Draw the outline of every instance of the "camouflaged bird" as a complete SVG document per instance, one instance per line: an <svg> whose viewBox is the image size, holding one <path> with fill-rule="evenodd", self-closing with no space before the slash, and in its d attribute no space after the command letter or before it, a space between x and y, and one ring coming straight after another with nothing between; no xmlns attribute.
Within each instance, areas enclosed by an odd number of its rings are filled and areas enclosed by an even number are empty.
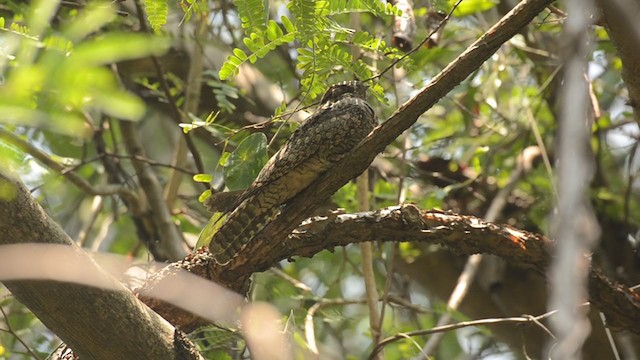
<svg viewBox="0 0 640 360"><path fill-rule="evenodd" d="M366 137L377 124L375 113L366 101L366 86L358 81L349 81L336 84L330 87L324 95L316 112L303 123L284 145L266 164L250 187L240 197L235 208L227 217L226 221L213 236L209 249L216 263L223 265L227 264L271 221L278 215L281 206L303 190Z"/></svg>

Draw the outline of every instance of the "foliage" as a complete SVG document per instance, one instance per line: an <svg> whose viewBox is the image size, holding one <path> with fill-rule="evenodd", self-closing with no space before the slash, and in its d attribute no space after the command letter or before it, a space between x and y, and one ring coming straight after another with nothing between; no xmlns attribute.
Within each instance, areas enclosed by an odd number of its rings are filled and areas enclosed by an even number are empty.
<svg viewBox="0 0 640 360"><path fill-rule="evenodd" d="M282 23L284 27L284 31L275 21L271 20L265 30L259 33L257 32L252 33L242 41L251 53L248 56L242 49L234 48L233 53L222 67L219 74L220 79L224 80L229 78L236 74L240 66L246 62L255 63L257 59L262 58L280 45L293 41L295 37L295 29L290 21L286 17L282 17Z"/></svg>
<svg viewBox="0 0 640 360"><path fill-rule="evenodd" d="M155 32L159 31L162 26L167 22L168 11L168 7L167 0L145 0L144 2L148 20L152 27Z"/></svg>
<svg viewBox="0 0 640 360"><path fill-rule="evenodd" d="M87 134L82 125L85 121L83 112L94 110L101 111L113 116L133 120L139 119L145 111L144 104L131 94L120 89L114 75L103 65L164 52L168 46L166 39L138 34L127 34L115 32L91 35L114 19L114 10L109 4L96 2L76 14L65 28L58 32L46 32L44 26L55 13L55 6L33 6L31 11L35 14L25 26L13 21L5 33L3 51L5 57L0 60L0 70L5 76L4 84L0 90L0 122L7 124L37 126L68 134Z"/></svg>
<svg viewBox="0 0 640 360"><path fill-rule="evenodd" d="M263 34L267 29L267 10L265 6L265 1L261 0L242 0L240 1L235 1L235 3L241 23L246 35L249 36L252 34Z"/></svg>
<svg viewBox="0 0 640 360"><path fill-rule="evenodd" d="M245 138L230 155L222 165L224 168L224 177L227 187L231 190L236 190L245 189L249 187L267 161L267 137L262 133L254 133Z"/></svg>
<svg viewBox="0 0 640 360"><path fill-rule="evenodd" d="M387 47L383 40L372 38L367 32L345 28L331 17L339 15L366 11L377 17L397 15L401 13L395 6L373 0L335 1L298 0L289 2L288 8L293 17L282 16L280 20L284 30L272 20L263 24L262 19L266 19L266 12L258 0L236 0L244 31L247 35L243 41L250 54L239 48L235 48L219 72L221 80L229 79L236 75L240 67L248 61L254 63L278 47L296 41L301 45L296 49L298 61L297 67L303 71L301 82L303 89L308 92L308 98L313 99L324 92L327 87L326 82L333 73L346 73L361 80L371 79L374 75L366 62L361 59L354 59L345 45L349 43L377 53L390 59L394 59L395 49ZM382 88L375 83L372 87L373 94L380 100L384 99ZM342 45L334 44L335 40L346 43Z"/></svg>
<svg viewBox="0 0 640 360"><path fill-rule="evenodd" d="M118 2L88 2L87 6L72 7L70 2L40 0L32 3L12 1L0 7L0 128L17 136L24 144L20 148L0 136L0 169L17 172L46 210L72 238L89 251L117 253L144 264L152 257L150 247L158 239L145 236L153 212L148 208L132 208L118 195L98 196L68 181L70 173L94 187L119 186L147 198L137 166L151 170L167 198L171 182L178 178L177 195L167 208L190 247L202 246L224 221L223 213L208 214L200 203L215 190L247 188L266 162L302 120L307 105L319 97L332 82L354 78L370 79L404 55L387 41L397 8L377 0L296 0L281 4L259 0L228 2L145 0L146 17L154 32L140 35L137 14ZM506 203L496 222L542 234L548 232L557 194L554 188L558 117L556 106L561 67L555 52L564 19L547 11L537 24L519 34L436 105L376 159L369 172L371 209L397 205L399 201L483 218L496 198ZM351 246L321 252L313 257L280 262L277 270L256 274L252 287L251 299L270 303L279 310L299 359L309 357L305 328L312 322L322 357L365 358L372 347L359 247ZM637 127L627 101L615 48L602 28L593 28L596 38L589 71L593 95L605 113L591 126L596 165L590 199L603 228L602 247L594 249L594 259L605 258L630 279L640 278L633 265L640 215L637 193ZM445 302L465 262L435 246L403 243L374 245L374 281L385 307L382 336L432 328L447 310ZM370 104L382 122L425 85L486 29L487 21L502 9L492 1L464 1L444 28L438 48L420 48L395 66L404 76L395 80L390 71L372 81ZM16 334L0 331L0 357L20 357L19 335L41 356L51 351L58 341L32 314L1 288L0 305L9 314L0 323L10 322ZM450 332L432 356L439 358L522 357L522 342L512 345L497 328ZM237 329L203 328L191 336L209 358L238 358L249 355ZM186 79L195 59L186 51L201 45L203 51L199 107L185 112L186 92L198 90ZM349 182L322 207L354 212L358 210L356 182ZM417 356L426 340L418 337L386 346L386 359L402 359ZM480 308L482 315L454 312L454 320L489 316L484 312L516 301L515 296L496 303L480 290L472 296L492 305ZM134 154L127 144L122 121L135 120L145 155ZM530 298L544 291L529 276L509 268L505 276L515 278ZM512 185L512 176L523 166L522 155L533 148L548 157L534 156L527 171ZM205 35L194 38L192 15L196 13L208 20ZM180 138L191 140L182 161L178 155ZM433 1L437 10L451 10L452 0ZM169 15L184 16L180 29L166 19ZM148 55L155 55L164 72L159 75ZM417 41L425 38L427 30L418 25ZM0 185L0 201L12 192ZM216 56L223 52L229 54L222 66ZM432 9L416 8L415 14L425 14ZM59 167L43 162L40 152ZM195 168L198 154L204 169ZM490 8L492 16L477 15ZM513 188L501 199L501 190Z"/></svg>

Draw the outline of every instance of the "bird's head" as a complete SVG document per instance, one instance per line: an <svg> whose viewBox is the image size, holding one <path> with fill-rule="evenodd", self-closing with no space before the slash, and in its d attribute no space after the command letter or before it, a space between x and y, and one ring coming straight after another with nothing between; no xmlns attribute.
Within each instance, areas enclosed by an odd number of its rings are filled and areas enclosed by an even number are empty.
<svg viewBox="0 0 640 360"><path fill-rule="evenodd" d="M321 104L325 104L329 102L333 102L341 99L345 97L355 97L366 101L366 94L368 86L361 82L357 80L350 81L346 81L338 83L333 85L326 91L321 100Z"/></svg>

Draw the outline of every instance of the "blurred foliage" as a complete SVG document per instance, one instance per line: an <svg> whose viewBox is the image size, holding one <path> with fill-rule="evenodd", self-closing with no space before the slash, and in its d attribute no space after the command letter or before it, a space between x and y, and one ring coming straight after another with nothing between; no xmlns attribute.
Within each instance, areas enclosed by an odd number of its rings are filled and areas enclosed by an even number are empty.
<svg viewBox="0 0 640 360"><path fill-rule="evenodd" d="M216 190L247 188L266 162L297 126L298 115L333 82L354 78L370 79L404 55L387 40L397 8L375 0L342 1L300 0L281 2L238 0L233 2L142 0L153 34L141 34L136 10L118 2L91 2L86 6L69 2L43 0L32 2L8 1L0 7L0 126L49 158L94 186L118 184L142 194L119 121L138 120L148 159L142 159L165 186L178 169L186 169L172 214L190 246L207 237L221 224L220 214L207 214L200 203L211 193L202 183ZM424 115L406 133L379 156L369 174L374 209L395 205L404 190L405 202L482 217L497 194L523 164L521 155L534 146L554 165L557 123L555 88L562 72L551 44L561 35L562 19L546 11L527 29L537 36L517 35L473 74ZM322 302L313 319L316 338L323 352L346 358L364 358L372 348L358 247L351 246L280 264L282 273L267 272L255 275L252 299L271 303L280 310L299 359L308 348L303 327L310 307ZM637 193L637 130L620 79L620 60L602 28L592 29L598 40L590 57L589 77L603 114L592 126L596 166L591 199L603 227L603 247L635 242L640 214ZM96 197L81 190L31 153L0 139L0 168L18 174L52 217L86 249L122 254L145 262L150 256L139 230L139 221L117 196ZM370 103L382 121L419 90L499 18L497 1L462 1L443 31L438 48L422 47L396 65L406 74L397 89L390 72L373 81ZM547 233L556 195L553 184L555 175L540 156L534 156L523 179L515 184L497 221L542 234ZM397 275L390 286L392 294L416 305L387 304L383 326L385 336L433 326L445 310L443 300L410 287L409 280ZM0 357L28 358L15 335L25 340L37 354L45 355L58 345L58 339L13 298L2 293L0 304L10 324L16 334L0 331ZM520 348L508 349L485 328L447 334L434 356L447 359L504 354L518 358ZM176 56L194 44L205 49L205 61L223 52L224 58L205 63L199 108L177 120L170 105L173 100L179 111L184 102L191 54ZM207 358L227 358L245 353L245 344L234 330L205 328L192 335ZM173 165L175 139L187 132L205 163L205 174L195 174L191 158ZM388 282L385 270L392 252L390 244L375 245L376 284L381 293ZM354 181L338 191L326 207L357 211ZM386 347L386 359L406 359L419 354L419 346L408 339ZM435 247L402 243L397 252L409 262L433 252ZM205 37L194 39L194 13L210 20ZM436 9L449 12L456 1L434 1ZM155 55L165 71L160 79L149 56ZM429 10L424 2L416 2L416 13L424 17ZM428 36L418 17L417 41ZM483 346L480 350L467 347L466 337ZM10 189L0 187L0 198L11 195ZM356 27L350 19L355 13L360 21ZM426 338L415 338L421 346ZM273 104L262 98L278 99Z"/></svg>
<svg viewBox="0 0 640 360"><path fill-rule="evenodd" d="M106 2L95 2L80 11L70 12L68 22L56 32L46 27L56 12L58 1L35 1L27 11L29 15L24 22L19 15L11 21L9 28L3 28L3 56L0 60L0 70L4 79L0 92L0 121L6 124L36 126L71 135L89 135L84 112L99 111L123 119L138 120L145 111L144 104L134 96L120 88L115 77L104 65L124 60L162 53L168 48L168 40L161 37L117 32L99 33L100 29L113 20L115 16L113 6Z"/></svg>

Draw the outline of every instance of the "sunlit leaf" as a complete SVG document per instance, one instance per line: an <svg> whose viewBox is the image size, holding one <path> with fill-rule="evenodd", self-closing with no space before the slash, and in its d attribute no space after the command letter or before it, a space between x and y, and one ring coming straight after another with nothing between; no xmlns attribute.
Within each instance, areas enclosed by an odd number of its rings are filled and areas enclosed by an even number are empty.
<svg viewBox="0 0 640 360"><path fill-rule="evenodd" d="M227 187L231 190L236 190L248 188L261 170L267 160L267 137L262 133L255 133L250 135L242 141L231 155L230 155L224 168L224 177Z"/></svg>
<svg viewBox="0 0 640 360"><path fill-rule="evenodd" d="M461 17L480 12L486 11L492 8L497 5L498 1L496 0L465 0L460 3L456 8L453 15L457 17ZM449 0L449 8L452 8L458 1L456 0Z"/></svg>
<svg viewBox="0 0 640 360"><path fill-rule="evenodd" d="M152 27L155 32L158 32L161 28L167 21L168 11L168 7L167 0L145 0L144 2L148 20Z"/></svg>
<svg viewBox="0 0 640 360"><path fill-rule="evenodd" d="M168 39L156 36L151 36L143 34L127 33L109 33L78 45L72 55L73 60L79 62L92 65L101 65L110 64L119 61L138 58L150 55L159 55L165 52L170 46Z"/></svg>
<svg viewBox="0 0 640 360"><path fill-rule="evenodd" d="M208 174L197 174L193 176L193 180L197 182L208 183L210 183L213 179L212 175Z"/></svg>
<svg viewBox="0 0 640 360"><path fill-rule="evenodd" d="M207 246L210 242L213 236L224 223L226 216L225 214L220 212L215 212L211 217L209 221L205 226L199 235L195 248L197 249L203 246Z"/></svg>
<svg viewBox="0 0 640 360"><path fill-rule="evenodd" d="M110 3L90 2L66 28L62 33L72 41L77 41L98 30L115 18L115 10Z"/></svg>
<svg viewBox="0 0 640 360"><path fill-rule="evenodd" d="M132 94L123 91L115 90L114 91L104 92L95 95L95 102L105 113L120 119L129 120L139 120L144 114L146 110L145 104L138 98Z"/></svg>

